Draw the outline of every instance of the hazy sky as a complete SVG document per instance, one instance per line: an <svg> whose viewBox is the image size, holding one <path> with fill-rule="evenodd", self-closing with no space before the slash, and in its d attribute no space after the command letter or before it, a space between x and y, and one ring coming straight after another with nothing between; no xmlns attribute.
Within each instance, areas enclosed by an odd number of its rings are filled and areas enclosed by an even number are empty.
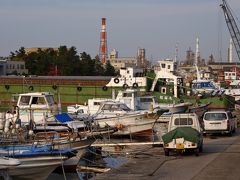
<svg viewBox="0 0 240 180"><path fill-rule="evenodd" d="M146 49L146 54L148 59L153 61L166 58L174 58L175 48L177 42L179 51L178 57L181 60L185 59L186 51L190 46L194 52L196 37L199 37L201 57L207 59L212 53L216 59L221 57L225 62L230 36L224 18L222 10L219 5L221 4L221 0L0 0L0 56L8 56L11 51L18 50L21 46L26 47L59 47L60 45L75 46L80 54L84 51L95 57L98 53L100 41L101 18L105 16L107 20L108 52L115 48L121 57L134 57L139 47ZM240 0L227 0L236 16L240 18ZM240 29L240 23L237 21L239 27Z"/></svg>

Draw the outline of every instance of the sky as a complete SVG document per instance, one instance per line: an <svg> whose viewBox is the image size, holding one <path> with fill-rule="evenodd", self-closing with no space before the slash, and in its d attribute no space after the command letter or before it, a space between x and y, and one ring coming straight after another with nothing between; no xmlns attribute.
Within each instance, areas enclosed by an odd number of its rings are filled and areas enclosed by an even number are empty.
<svg viewBox="0 0 240 180"><path fill-rule="evenodd" d="M175 48L177 43L178 49L178 60L184 60L186 56L186 51L190 48L195 51L196 38L199 37L201 57L207 59L212 54L217 61L226 61L229 44L230 35L224 18L222 9L220 8L221 0L0 0L0 56L6 56L22 47L28 48L33 47L58 47L63 45L76 47L78 53L84 52L89 53L93 59L99 52L101 23L101 18L105 17L107 21L107 44L109 54L112 49L116 49L121 57L135 57L138 48L145 48L147 59L153 61L175 57ZM235 18L240 18L240 0L227 0L234 13ZM234 50L234 61L239 61ZM240 23L237 19L237 23L240 29Z"/></svg>

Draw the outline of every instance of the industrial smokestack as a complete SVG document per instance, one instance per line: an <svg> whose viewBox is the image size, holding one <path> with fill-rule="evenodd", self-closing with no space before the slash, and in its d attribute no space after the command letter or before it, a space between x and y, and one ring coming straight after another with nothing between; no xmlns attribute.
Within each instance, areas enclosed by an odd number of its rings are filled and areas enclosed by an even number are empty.
<svg viewBox="0 0 240 180"><path fill-rule="evenodd" d="M102 18L101 30L100 39L100 44L99 55L102 63L104 64L106 61L108 52L107 51L107 39L106 24L106 18Z"/></svg>
<svg viewBox="0 0 240 180"><path fill-rule="evenodd" d="M199 45L199 39L197 36L196 43L196 48L195 61L195 65L198 65L198 61L200 60L200 56Z"/></svg>

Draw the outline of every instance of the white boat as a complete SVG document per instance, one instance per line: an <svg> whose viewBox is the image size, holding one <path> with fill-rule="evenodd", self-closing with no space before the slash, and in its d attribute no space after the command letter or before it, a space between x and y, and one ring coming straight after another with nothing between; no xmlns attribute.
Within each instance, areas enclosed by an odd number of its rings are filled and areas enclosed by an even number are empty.
<svg viewBox="0 0 240 180"><path fill-rule="evenodd" d="M158 103L156 96L150 95L138 95L142 92L140 92L136 89L127 89L123 91L118 91L118 92L117 96L112 99L102 98L98 98L88 99L88 101L87 105L72 105L67 107L69 113L75 113L80 115L78 116L83 118L87 117L86 113L87 114L91 115L96 113L98 110L100 106L101 102L108 101L113 101L125 103L130 109L138 111L140 110L144 112L168 111L174 113L186 112L187 108L192 104L187 102L185 103Z"/></svg>
<svg viewBox="0 0 240 180"><path fill-rule="evenodd" d="M137 94L140 93L135 89L128 89L124 91L119 91L119 92L116 98L117 101L123 102L128 105L131 109L136 110L155 111L153 112L162 111L168 111L172 113L177 113L184 112L188 109L187 108L192 104L187 102L183 103L159 103L156 97L157 96L149 95L145 95L141 96Z"/></svg>
<svg viewBox="0 0 240 180"><path fill-rule="evenodd" d="M7 180L10 179L11 179L8 172L9 172L10 169L15 169L19 164L20 166L20 161L18 159L6 157L5 156L1 156L0 159L0 179L2 179L2 178Z"/></svg>
<svg viewBox="0 0 240 180"><path fill-rule="evenodd" d="M51 173L67 159L67 157L63 156L57 156L53 157L45 156L38 156L40 157L27 158L23 158L20 160L21 164L14 169L7 170L10 177L18 179L34 179L45 180L50 174Z"/></svg>
<svg viewBox="0 0 240 180"><path fill-rule="evenodd" d="M205 93L209 94L219 90L216 86L212 80L196 79L198 80L193 80L192 83L192 90L194 94L196 94L200 93L201 94Z"/></svg>
<svg viewBox="0 0 240 180"><path fill-rule="evenodd" d="M199 70L197 65L195 65L196 69L197 77L197 79L193 80L192 83L192 90L193 94L202 94L206 93L207 94L216 94L220 89L219 85L218 85L211 79L203 79L201 78Z"/></svg>
<svg viewBox="0 0 240 180"><path fill-rule="evenodd" d="M152 129L153 124L156 120L158 117L155 113L153 114L149 114L146 112L138 111L134 111L132 110L124 103L113 101L104 101L103 103L102 101L98 111L93 117L97 124L101 127L117 127L118 131L113 134L117 135L130 135L128 134L134 135L135 133L139 133L144 131L148 131Z"/></svg>
<svg viewBox="0 0 240 180"><path fill-rule="evenodd" d="M31 119L32 120L33 120L35 124L44 124L45 122L46 117L50 117L58 113L58 107L56 103L54 101L54 95L48 92L35 92L31 93L26 93L20 94L19 93L17 102L16 107L13 111L10 111L6 113L6 121L15 121L20 118L22 124L29 124Z"/></svg>
<svg viewBox="0 0 240 180"><path fill-rule="evenodd" d="M14 168L19 165L20 165L20 161L18 159L5 157L6 156L2 156L1 158L0 156L0 170L5 169L9 169ZM7 152L6 153L7 155Z"/></svg>

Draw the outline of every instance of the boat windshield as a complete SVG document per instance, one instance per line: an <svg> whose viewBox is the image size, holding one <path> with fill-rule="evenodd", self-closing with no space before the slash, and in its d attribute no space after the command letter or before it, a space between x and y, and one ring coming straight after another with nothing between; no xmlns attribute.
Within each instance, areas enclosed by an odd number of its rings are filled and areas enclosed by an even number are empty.
<svg viewBox="0 0 240 180"><path fill-rule="evenodd" d="M214 90L215 87L212 82L208 81L204 82L193 82L192 84L192 88L196 89L205 88L213 88Z"/></svg>
<svg viewBox="0 0 240 180"><path fill-rule="evenodd" d="M46 95L46 99L49 105L53 105L54 103L54 99L53 95Z"/></svg>
<svg viewBox="0 0 240 180"><path fill-rule="evenodd" d="M141 97L140 100L141 104L143 102L152 102L153 101L151 97Z"/></svg>
<svg viewBox="0 0 240 180"><path fill-rule="evenodd" d="M42 105L46 104L44 97L32 97L32 100L31 104L37 104Z"/></svg>
<svg viewBox="0 0 240 180"><path fill-rule="evenodd" d="M29 105L29 103L31 96L21 96L20 100L19 105Z"/></svg>
<svg viewBox="0 0 240 180"><path fill-rule="evenodd" d="M117 111L130 111L130 109L131 108L127 107L127 105L123 104L104 104L102 108L102 110Z"/></svg>

